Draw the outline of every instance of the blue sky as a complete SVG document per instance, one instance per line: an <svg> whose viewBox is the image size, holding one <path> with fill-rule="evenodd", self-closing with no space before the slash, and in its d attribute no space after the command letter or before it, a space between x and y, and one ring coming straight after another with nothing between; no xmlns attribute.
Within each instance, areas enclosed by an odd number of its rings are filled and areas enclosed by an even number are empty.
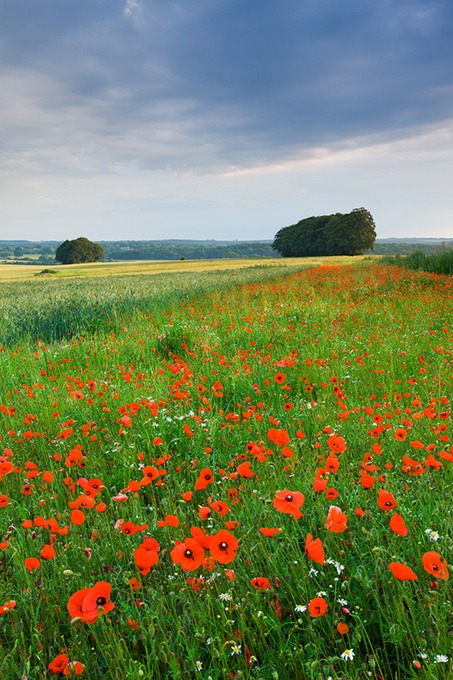
<svg viewBox="0 0 453 680"><path fill-rule="evenodd" d="M453 237L453 2L445 0L0 0L0 239L62 240L83 235L96 240L181 238L208 239L270 239L281 228L308 216L366 208L374 215L379 238L419 236Z"/></svg>

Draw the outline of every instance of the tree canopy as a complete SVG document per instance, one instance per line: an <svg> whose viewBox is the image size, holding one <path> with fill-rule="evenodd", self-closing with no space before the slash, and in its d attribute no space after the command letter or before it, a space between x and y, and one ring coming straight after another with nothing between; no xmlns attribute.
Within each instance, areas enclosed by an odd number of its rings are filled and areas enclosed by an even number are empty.
<svg viewBox="0 0 453 680"><path fill-rule="evenodd" d="M103 259L105 255L103 247L99 244L91 242L90 240L84 237L81 237L74 240L65 240L57 249L55 255L56 260L64 264L71 264L95 262Z"/></svg>
<svg viewBox="0 0 453 680"><path fill-rule="evenodd" d="M357 255L372 249L376 238L375 224L372 216L369 211L364 208L358 208L347 214L337 213L325 216L314 216L301 220L297 224L281 228L276 234L272 247L284 257L298 257L336 255Z"/></svg>

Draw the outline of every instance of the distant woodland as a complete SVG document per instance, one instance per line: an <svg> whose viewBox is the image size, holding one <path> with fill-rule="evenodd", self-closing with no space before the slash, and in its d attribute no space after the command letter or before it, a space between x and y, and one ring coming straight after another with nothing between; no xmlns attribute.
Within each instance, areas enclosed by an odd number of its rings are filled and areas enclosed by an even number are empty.
<svg viewBox="0 0 453 680"><path fill-rule="evenodd" d="M163 240L133 241L125 240L123 241L98 241L105 251L105 260L110 261L133 260L169 260L192 259L248 258L277 257L276 251L272 249L272 241L227 241L205 240ZM0 260L5 263L40 264L55 264L55 254L62 241L0 240ZM402 239L392 238L390 239L376 239L372 253L377 254L404 255L419 251L429 253L445 249L453 249L453 239L419 238L408 238Z"/></svg>

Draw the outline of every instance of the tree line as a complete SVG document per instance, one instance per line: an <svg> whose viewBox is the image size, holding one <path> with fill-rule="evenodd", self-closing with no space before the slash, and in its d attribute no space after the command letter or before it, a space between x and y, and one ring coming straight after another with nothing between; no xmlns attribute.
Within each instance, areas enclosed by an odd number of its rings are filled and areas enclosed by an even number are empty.
<svg viewBox="0 0 453 680"><path fill-rule="evenodd" d="M272 247L284 257L309 257L336 255L358 255L372 249L376 238L376 233L374 220L370 212L364 208L358 208L347 214L337 213L331 215L313 216L301 220L296 224L281 228L276 234Z"/></svg>

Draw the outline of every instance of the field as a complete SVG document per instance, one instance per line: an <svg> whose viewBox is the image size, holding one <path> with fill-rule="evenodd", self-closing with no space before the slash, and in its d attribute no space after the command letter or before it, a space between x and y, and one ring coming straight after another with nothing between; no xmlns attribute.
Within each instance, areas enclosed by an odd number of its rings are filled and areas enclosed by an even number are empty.
<svg viewBox="0 0 453 680"><path fill-rule="evenodd" d="M451 584L453 533L451 514L453 480L452 399L453 387L453 278L356 259L337 263L275 262L222 270L223 262L203 271L201 264L178 262L168 272L127 264L122 274L104 269L65 268L56 274L0 282L0 671L4 680L75 676L104 680L141 678L302 680L351 679L398 680L452 678L453 614Z"/></svg>

